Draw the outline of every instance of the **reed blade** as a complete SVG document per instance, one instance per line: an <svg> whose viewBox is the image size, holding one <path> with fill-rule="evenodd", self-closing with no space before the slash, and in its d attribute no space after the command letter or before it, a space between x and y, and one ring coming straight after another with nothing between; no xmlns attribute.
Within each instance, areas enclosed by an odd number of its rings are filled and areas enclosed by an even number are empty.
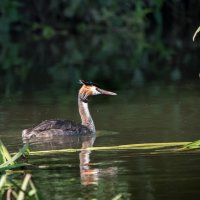
<svg viewBox="0 0 200 200"><path fill-rule="evenodd" d="M30 174L26 174L26 175L22 184L21 189L18 196L17 200L23 200L25 195L25 192L27 188L29 182L31 178L31 175Z"/></svg>
<svg viewBox="0 0 200 200"><path fill-rule="evenodd" d="M7 177L7 175L2 175L0 179L0 191L1 189L4 185L6 181Z"/></svg>
<svg viewBox="0 0 200 200"><path fill-rule="evenodd" d="M27 144L25 145L20 149L18 153L16 153L12 158L8 152L5 151L6 155L6 159L9 158L7 161L0 165L0 169L3 168L4 168L10 165L14 165L16 160L20 158L21 156L25 154L28 148L28 145ZM3 145L5 149L6 149L4 145ZM8 153L8 155L6 154Z"/></svg>
<svg viewBox="0 0 200 200"><path fill-rule="evenodd" d="M189 144L191 142L170 142L168 143L150 143L136 144L132 144L113 146L95 147L86 148L88 149L86 150L95 151L113 150L155 150L159 149L168 148L168 150L172 150L170 149L177 147L177 150L185 145ZM86 149L61 149L59 150L55 150L37 151L32 151L31 150L30 155L42 155L53 154L71 152L73 152L71 153L84 150Z"/></svg>
<svg viewBox="0 0 200 200"><path fill-rule="evenodd" d="M0 164L4 163L8 160L11 160L11 158L10 154L5 146L0 139L0 156L1 154L0 159ZM14 162L10 163L13 164L14 164Z"/></svg>

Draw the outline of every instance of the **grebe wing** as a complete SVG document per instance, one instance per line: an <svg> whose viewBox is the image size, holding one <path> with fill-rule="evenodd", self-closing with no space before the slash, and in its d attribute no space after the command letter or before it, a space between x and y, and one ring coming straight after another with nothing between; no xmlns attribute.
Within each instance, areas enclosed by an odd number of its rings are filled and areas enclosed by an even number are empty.
<svg viewBox="0 0 200 200"><path fill-rule="evenodd" d="M52 129L60 129L67 130L75 128L75 127L79 125L73 122L68 120L56 119L52 119L50 120L46 120L42 122L38 125L32 128L32 132L33 130L39 132L46 131Z"/></svg>
<svg viewBox="0 0 200 200"><path fill-rule="evenodd" d="M90 130L86 127L80 124L78 124L72 121L59 119L53 119L51 120L46 120L42 122L38 125L28 129L23 130L22 133L22 137L25 139L30 139L34 137L40 137L38 138L45 137L49 137L61 135L65 136L86 135L91 134Z"/></svg>

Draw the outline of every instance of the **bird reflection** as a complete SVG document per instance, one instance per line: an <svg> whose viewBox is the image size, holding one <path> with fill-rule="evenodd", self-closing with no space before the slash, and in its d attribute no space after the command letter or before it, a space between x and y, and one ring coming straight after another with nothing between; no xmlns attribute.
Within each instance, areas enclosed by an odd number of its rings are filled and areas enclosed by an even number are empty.
<svg viewBox="0 0 200 200"><path fill-rule="evenodd" d="M88 147L92 147L96 138L95 135L87 135L85 136L55 136L52 138L46 137L48 138L42 138L42 140L37 139L39 138L34 138L26 140L27 139L23 140L23 143L28 143L31 148L31 150L41 150L39 151L47 150L51 150L70 149L82 149L86 146Z"/></svg>
<svg viewBox="0 0 200 200"><path fill-rule="evenodd" d="M92 151L87 148L93 147L96 138L93 134L93 136L89 135L90 136L82 136L76 137L72 136L54 137L53 140L48 138L44 138L40 141L32 139L28 141L26 140L22 141L25 143L29 143L29 145L33 151L36 150L48 150L71 149L81 149L79 156L80 177L81 184L85 186L90 185L97 185L99 181L99 177L102 175L106 175L107 174L111 175L116 174L116 169L111 167L107 169L104 170L96 168L92 168L90 162L90 158L91 152Z"/></svg>
<svg viewBox="0 0 200 200"><path fill-rule="evenodd" d="M82 149L80 153L79 152L80 168L80 172L81 184L83 185L87 185L98 184L99 177L99 169L91 169L90 164L90 157L91 151L87 149L89 148L87 147L92 147L94 143L95 138L92 142L92 140L84 141L82 144Z"/></svg>

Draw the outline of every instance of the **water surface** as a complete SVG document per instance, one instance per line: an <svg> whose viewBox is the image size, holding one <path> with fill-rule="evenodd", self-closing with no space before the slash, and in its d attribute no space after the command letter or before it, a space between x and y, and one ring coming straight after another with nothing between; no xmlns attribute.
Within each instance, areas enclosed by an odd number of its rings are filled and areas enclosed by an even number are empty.
<svg viewBox="0 0 200 200"><path fill-rule="evenodd" d="M199 187L200 177L200 158L198 152L172 153L152 154L152 151L136 150L111 150L93 151L91 152L85 148L92 145L96 147L120 145L138 143L186 141L194 141L199 139L199 135L200 125L199 121L200 111L200 100L199 85L189 84L182 86L153 86L137 88L133 88L129 91L123 92L118 91L119 95L114 97L95 97L90 100L90 109L96 125L97 133L96 138L92 137L77 139L70 139L71 143L58 138L53 141L44 141L38 144L31 144L30 149L35 150L73 148L82 148L82 152L74 152L44 155L38 155L30 156L29 163L33 164L31 171L34 180L43 199L111 199L115 197L119 199L194 199L200 195ZM68 95L64 92L57 95L45 91L36 93L32 95L13 97L2 97L0 103L0 135L2 140L12 153L22 146L21 130L32 126L45 119L59 118L70 119L76 121L80 121L78 113L76 95Z"/></svg>

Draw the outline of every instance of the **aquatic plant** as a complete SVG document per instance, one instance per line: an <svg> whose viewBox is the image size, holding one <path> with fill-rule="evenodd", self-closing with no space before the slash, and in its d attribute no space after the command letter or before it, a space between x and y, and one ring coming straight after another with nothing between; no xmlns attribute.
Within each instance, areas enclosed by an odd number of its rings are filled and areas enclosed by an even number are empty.
<svg viewBox="0 0 200 200"><path fill-rule="evenodd" d="M200 140L196 140L198 141L191 142L187 144L186 144L180 149L183 150L193 150L198 149L196 150L200 149Z"/></svg>
<svg viewBox="0 0 200 200"><path fill-rule="evenodd" d="M3 143L0 139L0 176L1 174L0 181L0 199L11 199L22 200L26 198L24 197L28 197L34 200L39 200L39 197L37 193L37 190L31 178L31 174L25 174L24 170L19 171L15 171L15 169L21 169L21 167L27 166L30 164L17 162L18 159L28 153L28 145L25 145L13 156L12 157Z"/></svg>
<svg viewBox="0 0 200 200"><path fill-rule="evenodd" d="M3 197L6 197L6 199L23 200L26 198L30 198L34 200L39 200L39 197L37 193L37 190L31 178L31 174L28 174L30 173L24 175L24 178L22 177L23 173L21 172L11 172L7 174L3 174L0 178L0 198L3 199Z"/></svg>
<svg viewBox="0 0 200 200"><path fill-rule="evenodd" d="M96 147L91 147L87 148L88 150L93 151L103 151L122 150L144 150L148 153L152 153L173 152L180 152L183 150L189 150L200 149L200 140L192 142L176 142L156 143L151 143L135 144L131 144L114 146ZM36 151L32 151L31 150L30 155L41 155L56 154L70 152L75 152L82 151L82 149L61 149L57 150L52 150Z"/></svg>
<svg viewBox="0 0 200 200"><path fill-rule="evenodd" d="M17 163L17 160L24 155L28 153L29 149L28 151L28 146L26 143L12 158L11 156L7 149L4 145L0 139L0 172L3 171L11 169L19 168L20 167L26 166L29 164L25 163Z"/></svg>

